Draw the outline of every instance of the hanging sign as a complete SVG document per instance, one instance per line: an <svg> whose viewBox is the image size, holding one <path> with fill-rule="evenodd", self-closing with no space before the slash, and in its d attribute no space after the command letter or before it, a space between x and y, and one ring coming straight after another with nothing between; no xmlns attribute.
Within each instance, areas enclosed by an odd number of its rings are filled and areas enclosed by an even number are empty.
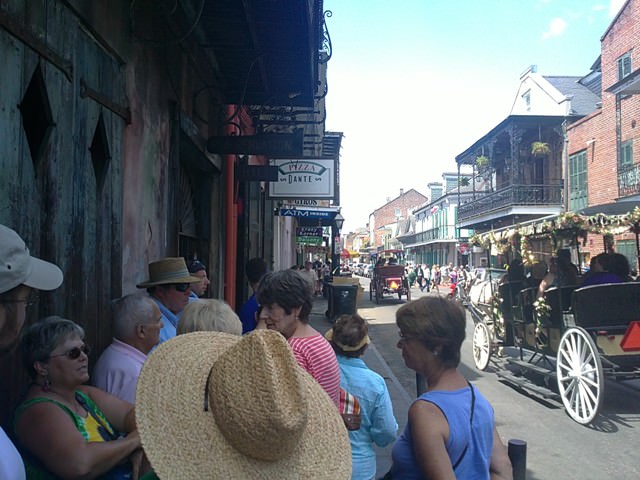
<svg viewBox="0 0 640 480"><path fill-rule="evenodd" d="M329 199L334 198L335 172L336 161L332 159L322 159L310 158L308 159L285 160L283 159L271 160L271 165L278 166L278 180L269 184L269 194L271 198L296 198Z"/></svg>

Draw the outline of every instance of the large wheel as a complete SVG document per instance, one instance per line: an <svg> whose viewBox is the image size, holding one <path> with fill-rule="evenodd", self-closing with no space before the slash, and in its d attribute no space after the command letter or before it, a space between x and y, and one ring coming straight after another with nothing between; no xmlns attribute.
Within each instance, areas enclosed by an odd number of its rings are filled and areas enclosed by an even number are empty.
<svg viewBox="0 0 640 480"><path fill-rule="evenodd" d="M491 356L492 342L490 330L484 322L478 322L475 326L473 334L473 354L474 362L477 368L482 371L485 370L488 365Z"/></svg>
<svg viewBox="0 0 640 480"><path fill-rule="evenodd" d="M600 357L594 342L590 335L583 329L579 327L571 327L563 335L559 344L556 365L557 379L559 390L565 409L574 420L581 424L588 424L595 418L602 403L604 383L604 375Z"/></svg>

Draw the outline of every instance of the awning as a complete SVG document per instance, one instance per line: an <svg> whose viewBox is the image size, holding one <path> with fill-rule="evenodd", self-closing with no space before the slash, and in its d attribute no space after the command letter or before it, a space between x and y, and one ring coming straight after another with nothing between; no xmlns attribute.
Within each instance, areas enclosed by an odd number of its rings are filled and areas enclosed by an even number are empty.
<svg viewBox="0 0 640 480"><path fill-rule="evenodd" d="M640 201L619 201L606 204L597 205L586 207L576 212L582 215L591 216L599 214L612 215L623 215L632 211L635 207L640 206Z"/></svg>

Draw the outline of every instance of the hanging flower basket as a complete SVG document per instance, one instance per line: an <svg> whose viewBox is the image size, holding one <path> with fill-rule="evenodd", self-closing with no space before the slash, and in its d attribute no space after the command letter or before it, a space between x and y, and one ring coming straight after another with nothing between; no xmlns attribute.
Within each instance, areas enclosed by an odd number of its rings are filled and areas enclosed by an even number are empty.
<svg viewBox="0 0 640 480"><path fill-rule="evenodd" d="M548 144L549 143L537 141L532 143L531 148L531 154L535 156L544 156L549 154L550 152L550 148Z"/></svg>
<svg viewBox="0 0 640 480"><path fill-rule="evenodd" d="M476 165L479 169L483 169L487 167L488 167L490 161L488 157L484 155L480 155L476 157Z"/></svg>

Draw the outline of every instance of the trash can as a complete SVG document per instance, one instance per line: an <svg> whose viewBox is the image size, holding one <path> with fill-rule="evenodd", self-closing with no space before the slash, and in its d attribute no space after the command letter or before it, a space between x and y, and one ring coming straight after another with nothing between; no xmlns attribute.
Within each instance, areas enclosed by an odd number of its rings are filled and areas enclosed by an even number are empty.
<svg viewBox="0 0 640 480"><path fill-rule="evenodd" d="M329 284L328 307L326 314L330 321L334 321L336 317L345 314L353 314L356 312L357 296L359 285L341 285L332 283Z"/></svg>

